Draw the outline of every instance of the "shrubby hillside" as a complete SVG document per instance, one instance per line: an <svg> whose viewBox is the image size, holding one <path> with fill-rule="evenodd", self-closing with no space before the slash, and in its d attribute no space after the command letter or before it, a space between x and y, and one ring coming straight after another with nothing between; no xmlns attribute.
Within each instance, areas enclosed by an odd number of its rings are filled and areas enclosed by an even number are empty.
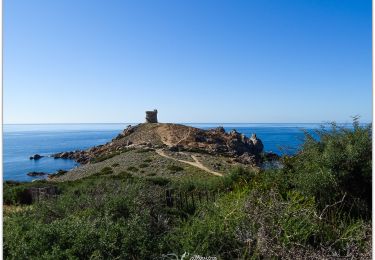
<svg viewBox="0 0 375 260"><path fill-rule="evenodd" d="M343 128L333 124L328 128L319 130L314 134L306 133L306 139L298 154L280 158L283 168L268 170L245 168L237 164L220 169L225 173L221 177L191 168L184 164L171 164L161 171L154 170L160 164L144 167L159 159L149 151L126 156L134 158L142 154L142 160L135 161L126 169L118 170L115 159L125 155L119 154L115 157L98 162L96 169L90 166L91 174L86 173L79 179L73 181L20 183L9 182L4 184L4 258L9 259L174 259L174 255L186 255L215 256L219 259L335 259L340 256L352 259L371 259L372 126L362 126L355 119L352 128ZM57 186L57 195L32 203L27 198L27 190L33 187ZM163 161L163 165L171 162Z"/></svg>

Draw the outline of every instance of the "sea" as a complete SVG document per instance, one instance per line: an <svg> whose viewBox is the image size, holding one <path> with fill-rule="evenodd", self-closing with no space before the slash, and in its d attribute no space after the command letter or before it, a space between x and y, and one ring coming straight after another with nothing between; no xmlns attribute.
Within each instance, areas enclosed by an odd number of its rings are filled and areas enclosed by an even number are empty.
<svg viewBox="0 0 375 260"><path fill-rule="evenodd" d="M78 166L78 164L72 160L66 159L55 159L48 156L54 153L86 149L98 145L104 144L110 141L129 125L135 125L125 123L123 124L28 124L9 125L5 124L3 127L3 180L28 181L38 179L38 177L31 177L26 174L29 172L40 172L53 173L59 170L68 170ZM314 130L319 128L322 124L259 124L234 124L207 123L205 124L184 124L191 126L204 129L208 129L222 126L228 131L235 129L249 137L254 133L263 141L265 151L280 154L294 154L299 148L304 139L304 131L314 132ZM29 157L35 154L39 154L45 157L38 160L30 160Z"/></svg>

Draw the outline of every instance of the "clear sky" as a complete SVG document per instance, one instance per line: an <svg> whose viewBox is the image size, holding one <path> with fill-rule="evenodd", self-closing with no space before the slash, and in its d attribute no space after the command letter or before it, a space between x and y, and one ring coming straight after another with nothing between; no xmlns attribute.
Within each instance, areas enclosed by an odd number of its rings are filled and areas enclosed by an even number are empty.
<svg viewBox="0 0 375 260"><path fill-rule="evenodd" d="M361 115L362 121L371 122L372 115L371 0L223 0L191 0L187 1L167 0L109 0L5 0L3 5L4 21L4 73L3 90L5 123L76 123L143 122L144 111L157 108L159 112L159 120L165 122L318 122L334 120L340 122L350 121L350 116Z"/></svg>

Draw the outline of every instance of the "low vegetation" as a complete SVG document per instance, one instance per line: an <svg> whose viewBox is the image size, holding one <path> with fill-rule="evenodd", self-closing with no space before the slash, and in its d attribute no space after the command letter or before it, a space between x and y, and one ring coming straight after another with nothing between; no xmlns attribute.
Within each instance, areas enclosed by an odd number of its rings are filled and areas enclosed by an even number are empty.
<svg viewBox="0 0 375 260"><path fill-rule="evenodd" d="M181 171L183 171L183 168L179 166L175 165L169 165L167 168L170 172L175 173Z"/></svg>
<svg viewBox="0 0 375 260"><path fill-rule="evenodd" d="M24 205L24 191L31 187L52 185L43 181L28 183L4 182L4 203L16 210L6 209L4 217L4 258L14 259L155 259L167 254L213 256L223 259L304 259L308 258L325 259L339 256L354 259L371 259L371 195L372 149L371 126L362 126L355 120L352 129L342 128L334 124L328 129L323 128L312 134L306 132L306 141L295 156L282 158L283 168L253 172L239 168L232 169L230 173L222 177L202 178L174 178L155 176L141 177L137 174L138 168L132 167L115 175L111 167L104 168L96 175L70 182L53 183L58 187L59 196L35 202L30 206ZM174 196L174 202L168 201L168 190L185 198L193 198L193 204L189 204L181 207ZM206 194L201 198L196 194Z"/></svg>
<svg viewBox="0 0 375 260"><path fill-rule="evenodd" d="M115 152L113 152L103 155L95 157L90 160L91 163L96 163L101 162L114 157L123 153L128 152L134 150L130 148L126 148Z"/></svg>

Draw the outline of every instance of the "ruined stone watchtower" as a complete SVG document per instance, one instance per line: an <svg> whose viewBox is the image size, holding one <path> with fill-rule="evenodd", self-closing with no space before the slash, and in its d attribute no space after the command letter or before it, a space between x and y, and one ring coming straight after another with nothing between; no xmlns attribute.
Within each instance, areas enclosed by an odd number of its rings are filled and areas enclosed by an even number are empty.
<svg viewBox="0 0 375 260"><path fill-rule="evenodd" d="M157 112L159 112L155 109L152 111L146 111L146 123L158 123L157 116Z"/></svg>

